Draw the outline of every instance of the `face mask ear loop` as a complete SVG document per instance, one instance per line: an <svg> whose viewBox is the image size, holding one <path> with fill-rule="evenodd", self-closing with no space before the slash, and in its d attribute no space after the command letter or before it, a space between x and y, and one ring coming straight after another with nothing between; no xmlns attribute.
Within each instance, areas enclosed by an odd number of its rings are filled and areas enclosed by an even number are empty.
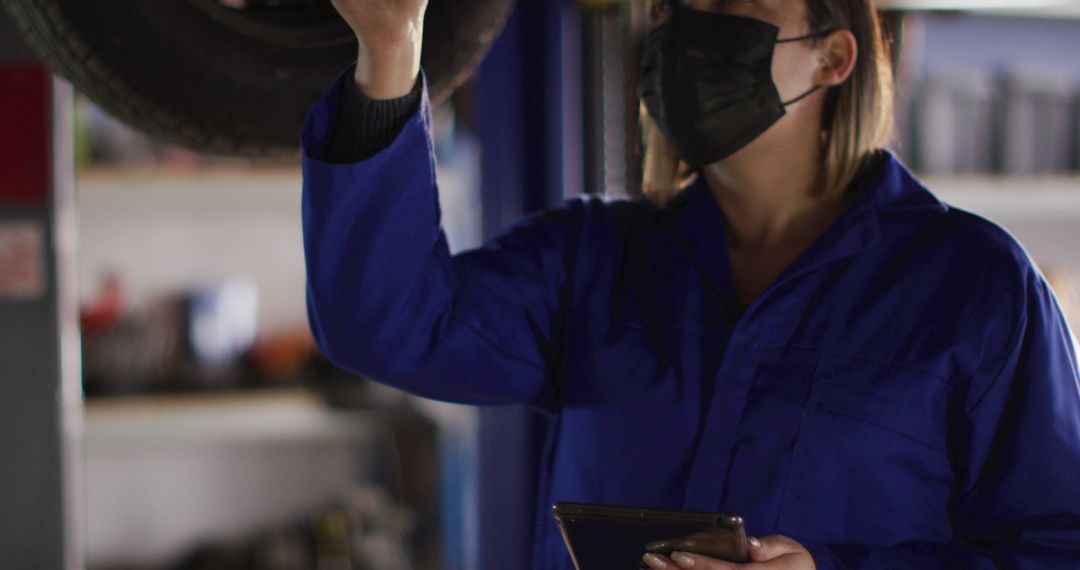
<svg viewBox="0 0 1080 570"><path fill-rule="evenodd" d="M831 27L802 36L777 40L773 43L784 43L800 41L821 37L830 34L838 28ZM817 85L806 92L789 101L780 103L784 108L796 103L809 96L821 88L821 85Z"/></svg>
<svg viewBox="0 0 1080 570"><path fill-rule="evenodd" d="M800 101L805 98L809 96L818 90L822 88L822 85L817 85L812 88L806 92L787 102L782 102L781 105L785 107L789 106Z"/></svg>
<svg viewBox="0 0 1080 570"><path fill-rule="evenodd" d="M826 28L822 30L809 33L805 36L799 36L795 38L785 38L782 40L778 40L772 43L788 43L802 41L812 40L825 37L837 30L837 28Z"/></svg>

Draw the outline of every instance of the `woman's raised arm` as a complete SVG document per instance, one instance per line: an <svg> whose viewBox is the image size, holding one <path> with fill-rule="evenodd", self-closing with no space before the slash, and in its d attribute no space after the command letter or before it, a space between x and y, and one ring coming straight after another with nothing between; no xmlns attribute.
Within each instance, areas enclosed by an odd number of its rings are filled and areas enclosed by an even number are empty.
<svg viewBox="0 0 1080 570"><path fill-rule="evenodd" d="M550 382L560 350L559 328L570 272L575 229L587 202L574 198L561 207L522 219L504 234L477 249L451 256L441 223L426 79L421 71L421 101L387 147L355 163L326 162L320 152L337 119L338 94L349 77L344 72L311 109L303 134L303 222L309 322L316 340L328 358L346 369L425 397L475 404L522 402L549 409L555 405Z"/></svg>

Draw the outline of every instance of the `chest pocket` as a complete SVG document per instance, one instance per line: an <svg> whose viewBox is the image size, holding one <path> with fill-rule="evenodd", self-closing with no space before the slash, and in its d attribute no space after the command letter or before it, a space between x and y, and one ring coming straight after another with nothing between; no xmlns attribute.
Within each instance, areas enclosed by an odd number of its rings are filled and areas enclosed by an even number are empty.
<svg viewBox="0 0 1080 570"><path fill-rule="evenodd" d="M792 453L791 463L779 513L778 530L815 542L885 544L911 539L949 536L948 500L953 477L946 449L946 417L949 388L944 380L910 368L850 358L826 356L813 376Z"/></svg>

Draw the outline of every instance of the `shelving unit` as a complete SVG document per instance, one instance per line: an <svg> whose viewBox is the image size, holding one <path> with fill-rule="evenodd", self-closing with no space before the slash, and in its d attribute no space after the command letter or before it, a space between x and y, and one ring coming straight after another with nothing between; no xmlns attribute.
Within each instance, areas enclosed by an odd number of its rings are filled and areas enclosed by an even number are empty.
<svg viewBox="0 0 1080 570"><path fill-rule="evenodd" d="M358 488L390 478L399 466L386 459L397 447L386 413L328 408L318 391L301 388L261 389L90 399L86 403L86 503L90 568L155 566L176 559L208 539L231 539L289 523ZM136 308L166 293L235 277L252 278L260 285L259 333L272 334L306 325L300 210L301 172L295 167L250 167L243 164L220 164L195 170L148 168L86 168L79 172L81 267L84 289L92 292L104 271L111 268L128 277L128 303ZM474 409L433 402L420 402L417 408L438 425L440 444L456 457L471 452L478 415ZM464 192L474 185L460 169L440 169L441 197L453 200L443 209L479 209ZM466 243L478 225L447 217L445 221L452 244ZM463 532L475 533L475 515L458 518ZM451 491L473 497L479 491L463 484ZM457 469L471 474L472 464ZM363 388L370 396L378 385Z"/></svg>
<svg viewBox="0 0 1080 570"><path fill-rule="evenodd" d="M1080 176L1018 177L981 175L977 176L928 176L922 180L936 196L949 204L978 213L993 219L1020 222L1076 223L1080 240Z"/></svg>
<svg viewBox="0 0 1080 570"><path fill-rule="evenodd" d="M878 6L883 9L911 11L977 11L991 14L1012 16L1056 18L1080 18L1080 6L1068 0L879 0Z"/></svg>
<svg viewBox="0 0 1080 570"><path fill-rule="evenodd" d="M340 411L329 409L315 391L303 388L219 392L89 399L86 404L86 437L89 444L104 445L167 443L196 443L202 441L243 443L308 441L364 443L378 427L378 412Z"/></svg>
<svg viewBox="0 0 1080 570"><path fill-rule="evenodd" d="M924 74L934 77L960 75L956 81L963 83L972 79L963 73L969 69L1008 75L1028 68L1038 49L1050 51L1053 43L1041 44L1035 41L1049 37L1061 44L1075 26L1075 22L1041 22L1032 19L1080 20L1080 3L1070 0L878 0L879 8L910 13L915 26L916 46L904 60L911 78ZM1019 238L1035 257L1080 269L1080 253L1072 253L1071 243L1080 242L1080 173L1017 175L987 173L972 174L927 174L920 177L935 195L951 205L974 212L999 223ZM1009 153L1014 150L1006 144L1013 137L1051 135L1009 130L990 134L1000 137L998 152L1006 153L1005 162L995 168L1039 170L1067 169L1067 166L1029 165ZM1066 85L1071 81L1075 71L1067 49L1058 49L1039 72ZM947 119L956 121L972 129L944 132L962 142L965 135L990 135L971 126L978 117L948 115ZM1027 51L1016 49L1022 40L1006 40L1007 30L1015 30L1025 42L1039 44ZM931 12L952 12L973 16L969 18L922 17ZM947 164L941 170L961 171L972 166L961 161ZM982 156L973 163L978 168L987 168L988 157ZM917 154L913 140L907 140L909 153ZM1030 121L1045 129L1033 112ZM1008 113L1013 108L994 109L991 113ZM946 144L944 151L957 151ZM923 137L936 136L922 132Z"/></svg>
<svg viewBox="0 0 1080 570"><path fill-rule="evenodd" d="M316 392L305 389L273 389L261 391L91 399L86 403L85 431L88 533L88 562L92 568L153 564L175 559L210 537L225 540L244 537L255 531L289 524L353 491L373 467L373 450L394 446L393 437L376 412L332 410L326 406Z"/></svg>

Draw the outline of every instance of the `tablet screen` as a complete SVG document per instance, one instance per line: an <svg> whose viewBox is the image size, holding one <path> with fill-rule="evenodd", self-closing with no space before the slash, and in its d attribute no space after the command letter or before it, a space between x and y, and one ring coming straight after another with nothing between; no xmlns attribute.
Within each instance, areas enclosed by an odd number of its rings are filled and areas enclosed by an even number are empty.
<svg viewBox="0 0 1080 570"><path fill-rule="evenodd" d="M642 556L649 551L666 553L675 549L704 554L717 558L740 562L747 560L745 529L741 517L720 513L707 513L683 511L668 511L621 506L574 503L557 503L554 508L555 516L567 546L578 570L634 569L643 567Z"/></svg>

